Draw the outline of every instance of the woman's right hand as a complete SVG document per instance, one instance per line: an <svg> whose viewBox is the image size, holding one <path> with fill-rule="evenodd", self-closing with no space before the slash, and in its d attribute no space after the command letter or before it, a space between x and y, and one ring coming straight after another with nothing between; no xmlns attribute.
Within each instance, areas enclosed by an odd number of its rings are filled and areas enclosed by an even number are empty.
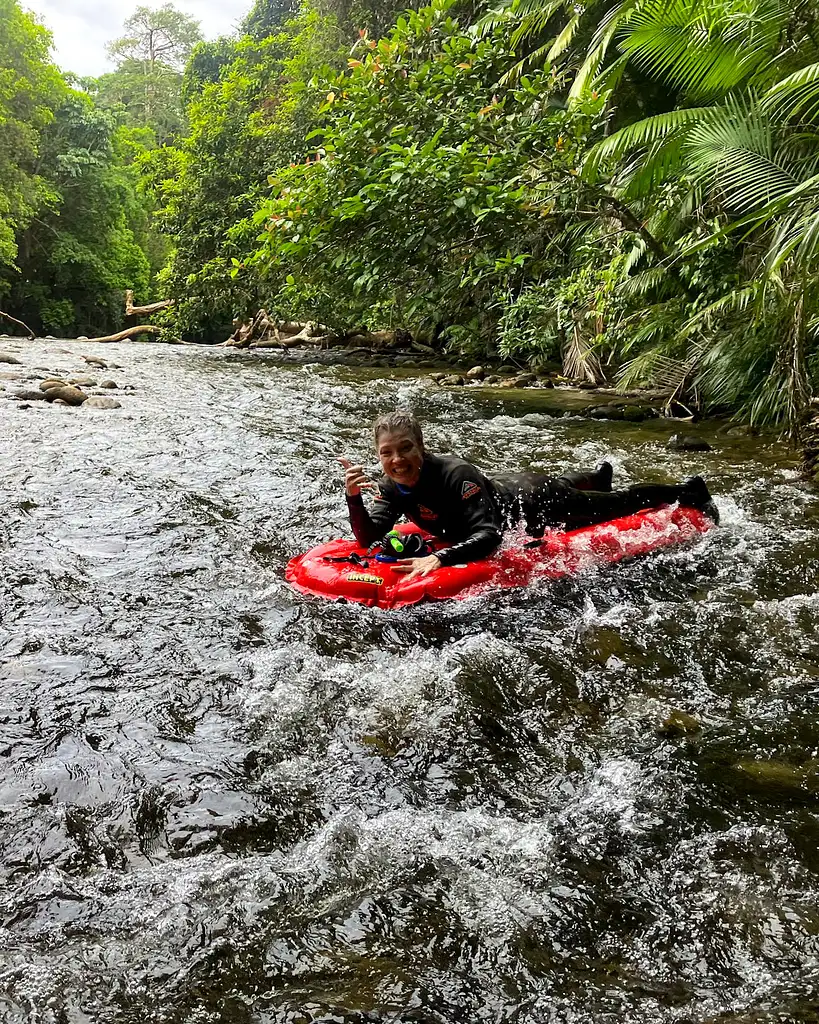
<svg viewBox="0 0 819 1024"><path fill-rule="evenodd" d="M354 465L348 460L344 458L339 458L338 461L345 469L345 488L348 496L356 496L360 494L361 489L372 489L375 485L367 476L362 466L358 465Z"/></svg>

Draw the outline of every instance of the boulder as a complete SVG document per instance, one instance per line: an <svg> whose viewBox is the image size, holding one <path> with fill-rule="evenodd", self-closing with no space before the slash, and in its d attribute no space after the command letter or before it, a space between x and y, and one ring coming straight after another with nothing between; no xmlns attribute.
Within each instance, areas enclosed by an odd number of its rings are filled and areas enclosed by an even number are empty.
<svg viewBox="0 0 819 1024"><path fill-rule="evenodd" d="M430 375L432 380L436 381L436 382L440 383L449 375L445 372L440 372L440 371Z"/></svg>
<svg viewBox="0 0 819 1024"><path fill-rule="evenodd" d="M465 373L466 380L482 380L485 376L485 370L483 366L478 365L473 367Z"/></svg>
<svg viewBox="0 0 819 1024"><path fill-rule="evenodd" d="M108 363L103 359L91 356L82 356L82 358L88 365L100 368L108 368Z"/></svg>
<svg viewBox="0 0 819 1024"><path fill-rule="evenodd" d="M106 396L94 396L87 399L83 404L83 408L106 409L117 409L122 407L120 402L113 398Z"/></svg>
<svg viewBox="0 0 819 1024"><path fill-rule="evenodd" d="M456 374L445 376L438 382L442 385L447 386L458 386L464 384L464 378Z"/></svg>
<svg viewBox="0 0 819 1024"><path fill-rule="evenodd" d="M77 406L82 405L88 398L87 394L78 388L66 385L49 389L46 393L46 398L51 402L59 402L66 405Z"/></svg>
<svg viewBox="0 0 819 1024"><path fill-rule="evenodd" d="M749 424L742 424L729 428L725 432L726 436L734 438L739 437L755 436L758 434L758 430Z"/></svg>
<svg viewBox="0 0 819 1024"><path fill-rule="evenodd" d="M513 375L518 373L518 368L510 365L502 365L497 371L499 375Z"/></svg>
<svg viewBox="0 0 819 1024"><path fill-rule="evenodd" d="M21 373L12 371L4 371L0 373L0 380L9 380L7 381L20 380L23 376Z"/></svg>
<svg viewBox="0 0 819 1024"><path fill-rule="evenodd" d="M84 386L93 387L98 385L96 379L86 375L77 375L68 378L67 383L77 386Z"/></svg>
<svg viewBox="0 0 819 1024"><path fill-rule="evenodd" d="M67 382L57 378L48 378L40 383L39 388L41 391L46 392L55 388L67 386Z"/></svg>
<svg viewBox="0 0 819 1024"><path fill-rule="evenodd" d="M693 435L683 434L673 434L667 443L667 448L678 451L712 451L712 446L705 441Z"/></svg>
<svg viewBox="0 0 819 1024"><path fill-rule="evenodd" d="M493 374L488 376L484 378L483 383L489 385L493 385L497 384L501 377Z"/></svg>
<svg viewBox="0 0 819 1024"><path fill-rule="evenodd" d="M0 363L22 365L22 361L9 353L0 352Z"/></svg>
<svg viewBox="0 0 819 1024"><path fill-rule="evenodd" d="M112 380L105 380L100 382L99 387L106 389L117 389L118 387L117 383Z"/></svg>
<svg viewBox="0 0 819 1024"><path fill-rule="evenodd" d="M517 375L514 379L517 387L525 387L529 386L537 381L537 377L536 374L530 372L526 372Z"/></svg>

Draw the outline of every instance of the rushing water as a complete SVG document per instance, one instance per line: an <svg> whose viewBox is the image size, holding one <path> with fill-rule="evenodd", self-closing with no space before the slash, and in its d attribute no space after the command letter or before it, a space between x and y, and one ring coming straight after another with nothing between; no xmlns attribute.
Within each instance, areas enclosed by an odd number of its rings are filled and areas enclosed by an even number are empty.
<svg viewBox="0 0 819 1024"><path fill-rule="evenodd" d="M637 1024L816 1021L819 1004L819 633L819 506L780 447L769 441L717 439L713 453L685 455L665 449L671 424L633 425L541 416L533 399L502 398L472 389L446 390L404 374L280 366L221 350L2 342L29 365L66 373L88 372L79 355L101 355L122 365L101 374L133 386L115 412L0 401L0 755L0 1020L11 1022L343 1024ZM376 411L409 403L425 420L430 449L461 453L486 469L588 466L609 455L620 481L707 475L724 524L694 545L533 589L393 612L319 602L293 593L282 577L289 556L346 530L338 453L372 461L366 428ZM674 736L659 726L675 709L700 719L702 730Z"/></svg>

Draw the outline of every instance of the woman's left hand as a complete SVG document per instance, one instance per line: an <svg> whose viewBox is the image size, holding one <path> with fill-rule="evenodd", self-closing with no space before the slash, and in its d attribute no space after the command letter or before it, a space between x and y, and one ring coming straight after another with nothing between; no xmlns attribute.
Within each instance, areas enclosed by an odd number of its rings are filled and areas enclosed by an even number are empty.
<svg viewBox="0 0 819 1024"><path fill-rule="evenodd" d="M423 577L428 575L441 567L441 562L435 554L423 557L402 559L393 564L392 568L396 571L408 574L407 581L417 577Z"/></svg>

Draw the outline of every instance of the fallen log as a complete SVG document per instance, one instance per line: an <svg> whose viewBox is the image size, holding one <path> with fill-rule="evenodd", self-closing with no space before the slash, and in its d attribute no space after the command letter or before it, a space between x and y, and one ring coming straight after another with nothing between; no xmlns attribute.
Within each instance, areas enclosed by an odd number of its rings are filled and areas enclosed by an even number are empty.
<svg viewBox="0 0 819 1024"><path fill-rule="evenodd" d="M5 318L22 327L28 334L29 340L34 340L36 337L35 333L23 322L0 310L0 316Z"/></svg>
<svg viewBox="0 0 819 1024"><path fill-rule="evenodd" d="M158 301L158 302L143 306L135 306L133 303L134 291L128 288L125 293L125 316L140 316L149 315L160 310L167 308L172 305L174 300L170 299Z"/></svg>
<svg viewBox="0 0 819 1024"><path fill-rule="evenodd" d="M142 334L146 334L157 335L161 333L161 329L154 325L138 325L111 335L102 337L92 338L81 337L76 339L78 341L86 341L98 343L109 343L116 342Z"/></svg>

